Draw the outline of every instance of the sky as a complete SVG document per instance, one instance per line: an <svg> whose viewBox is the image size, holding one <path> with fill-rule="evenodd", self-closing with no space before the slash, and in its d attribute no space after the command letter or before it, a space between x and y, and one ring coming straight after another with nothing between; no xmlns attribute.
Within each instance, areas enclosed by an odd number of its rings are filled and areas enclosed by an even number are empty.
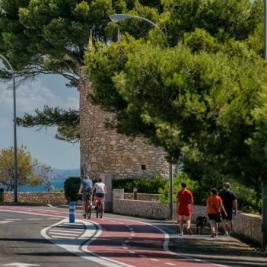
<svg viewBox="0 0 267 267"><path fill-rule="evenodd" d="M17 106L17 117L21 116L25 113L34 114L34 110L37 108L41 109L45 105L52 107L58 106L66 109L73 108L78 109L79 105L79 95L76 88L69 88L65 86L66 82L61 76L53 75L44 75L32 80L31 79L19 85L16 90ZM29 128L17 127L17 138L18 146L25 145L32 156L32 157L43 163L47 164L53 168L64 169L72 169L79 168L80 164L80 159L79 144L73 144L55 139L56 129L53 127L38 129L40 128ZM0 83L0 150L8 147L13 146L13 97L11 83Z"/></svg>

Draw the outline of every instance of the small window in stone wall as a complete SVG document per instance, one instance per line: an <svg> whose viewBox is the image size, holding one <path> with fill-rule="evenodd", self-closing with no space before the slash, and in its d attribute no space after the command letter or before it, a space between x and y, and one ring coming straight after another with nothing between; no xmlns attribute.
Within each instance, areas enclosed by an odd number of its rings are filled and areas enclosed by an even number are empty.
<svg viewBox="0 0 267 267"><path fill-rule="evenodd" d="M146 170L146 165L141 165L141 169L144 170Z"/></svg>

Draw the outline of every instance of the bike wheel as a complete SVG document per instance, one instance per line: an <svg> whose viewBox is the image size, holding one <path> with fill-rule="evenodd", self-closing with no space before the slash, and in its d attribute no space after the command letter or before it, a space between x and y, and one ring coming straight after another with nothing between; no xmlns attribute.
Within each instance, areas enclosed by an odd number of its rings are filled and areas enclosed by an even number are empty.
<svg viewBox="0 0 267 267"><path fill-rule="evenodd" d="M102 218L103 216L103 211L104 213L103 209L103 205L101 203L99 206L99 217Z"/></svg>
<svg viewBox="0 0 267 267"><path fill-rule="evenodd" d="M99 205L97 203L96 208L96 218L98 218L99 210Z"/></svg>
<svg viewBox="0 0 267 267"><path fill-rule="evenodd" d="M89 203L87 215L87 219L90 219L91 217L92 208L90 204Z"/></svg>

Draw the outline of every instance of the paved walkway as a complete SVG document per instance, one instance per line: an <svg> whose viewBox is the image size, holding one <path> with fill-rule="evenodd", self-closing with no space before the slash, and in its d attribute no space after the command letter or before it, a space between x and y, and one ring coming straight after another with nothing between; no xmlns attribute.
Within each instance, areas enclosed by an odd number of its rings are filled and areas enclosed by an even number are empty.
<svg viewBox="0 0 267 267"><path fill-rule="evenodd" d="M192 236L188 235L181 237L177 235L178 229L177 225L173 222L161 222L159 221L154 223L159 226L163 229L170 234L170 238L169 249L187 257L197 258L206 261L214 262L218 264L229 266L252 266L250 267L259 266L267 266L267 253L260 253L253 247L245 243L234 237L221 235L217 238L211 238L210 236L209 229L206 229L202 235L198 235L194 234ZM194 231L194 224L193 229Z"/></svg>
<svg viewBox="0 0 267 267"><path fill-rule="evenodd" d="M64 239L64 244L67 244L70 249L73 249L73 245L78 245L75 254L79 255L79 244L83 244L82 251L90 255L89 261L98 259L100 264L108 267L112 266L139 267L162 267L166 266L189 267L213 267L219 264L222 266L249 266L253 267L260 266L267 266L267 257L256 253L254 248L247 245L232 237L219 236L217 239L210 238L208 234L179 237L177 234L177 226L175 222L161 221L155 221L128 217L109 214L105 214L104 219L96 219L93 215L91 221L83 220L78 211L76 216L79 221L73 230L68 224L62 224L48 228L46 231L50 237L56 239L56 241ZM0 207L0 209L7 210L14 212L19 212L53 216L65 218L69 215L67 209L61 209L34 207ZM91 232L86 236L82 242L67 243L67 239L79 240L86 228L81 222L83 222Z"/></svg>

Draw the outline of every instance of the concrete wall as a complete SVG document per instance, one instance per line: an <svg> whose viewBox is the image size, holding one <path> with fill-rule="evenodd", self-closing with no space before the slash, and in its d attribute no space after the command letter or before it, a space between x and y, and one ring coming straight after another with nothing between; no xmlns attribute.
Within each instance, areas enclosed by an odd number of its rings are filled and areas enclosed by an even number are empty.
<svg viewBox="0 0 267 267"><path fill-rule="evenodd" d="M102 177L106 175L112 176L112 179L149 177L157 175L162 175L164 176L168 174L168 164L165 159L165 152L160 148L146 144L143 138L129 138L124 135L118 134L116 131L106 127L106 122L108 121L112 123L112 125L116 124L115 115L104 111L98 106L93 105L88 101L87 97L89 93L93 93L92 86L83 73L79 87L80 93L80 140L81 162L81 167L84 168L86 174L94 178Z"/></svg>
<svg viewBox="0 0 267 267"><path fill-rule="evenodd" d="M262 221L261 216L252 214L242 213L238 213L237 216L234 216L233 221L233 229L234 233L235 233L246 238L247 239L258 243L262 243Z"/></svg>

